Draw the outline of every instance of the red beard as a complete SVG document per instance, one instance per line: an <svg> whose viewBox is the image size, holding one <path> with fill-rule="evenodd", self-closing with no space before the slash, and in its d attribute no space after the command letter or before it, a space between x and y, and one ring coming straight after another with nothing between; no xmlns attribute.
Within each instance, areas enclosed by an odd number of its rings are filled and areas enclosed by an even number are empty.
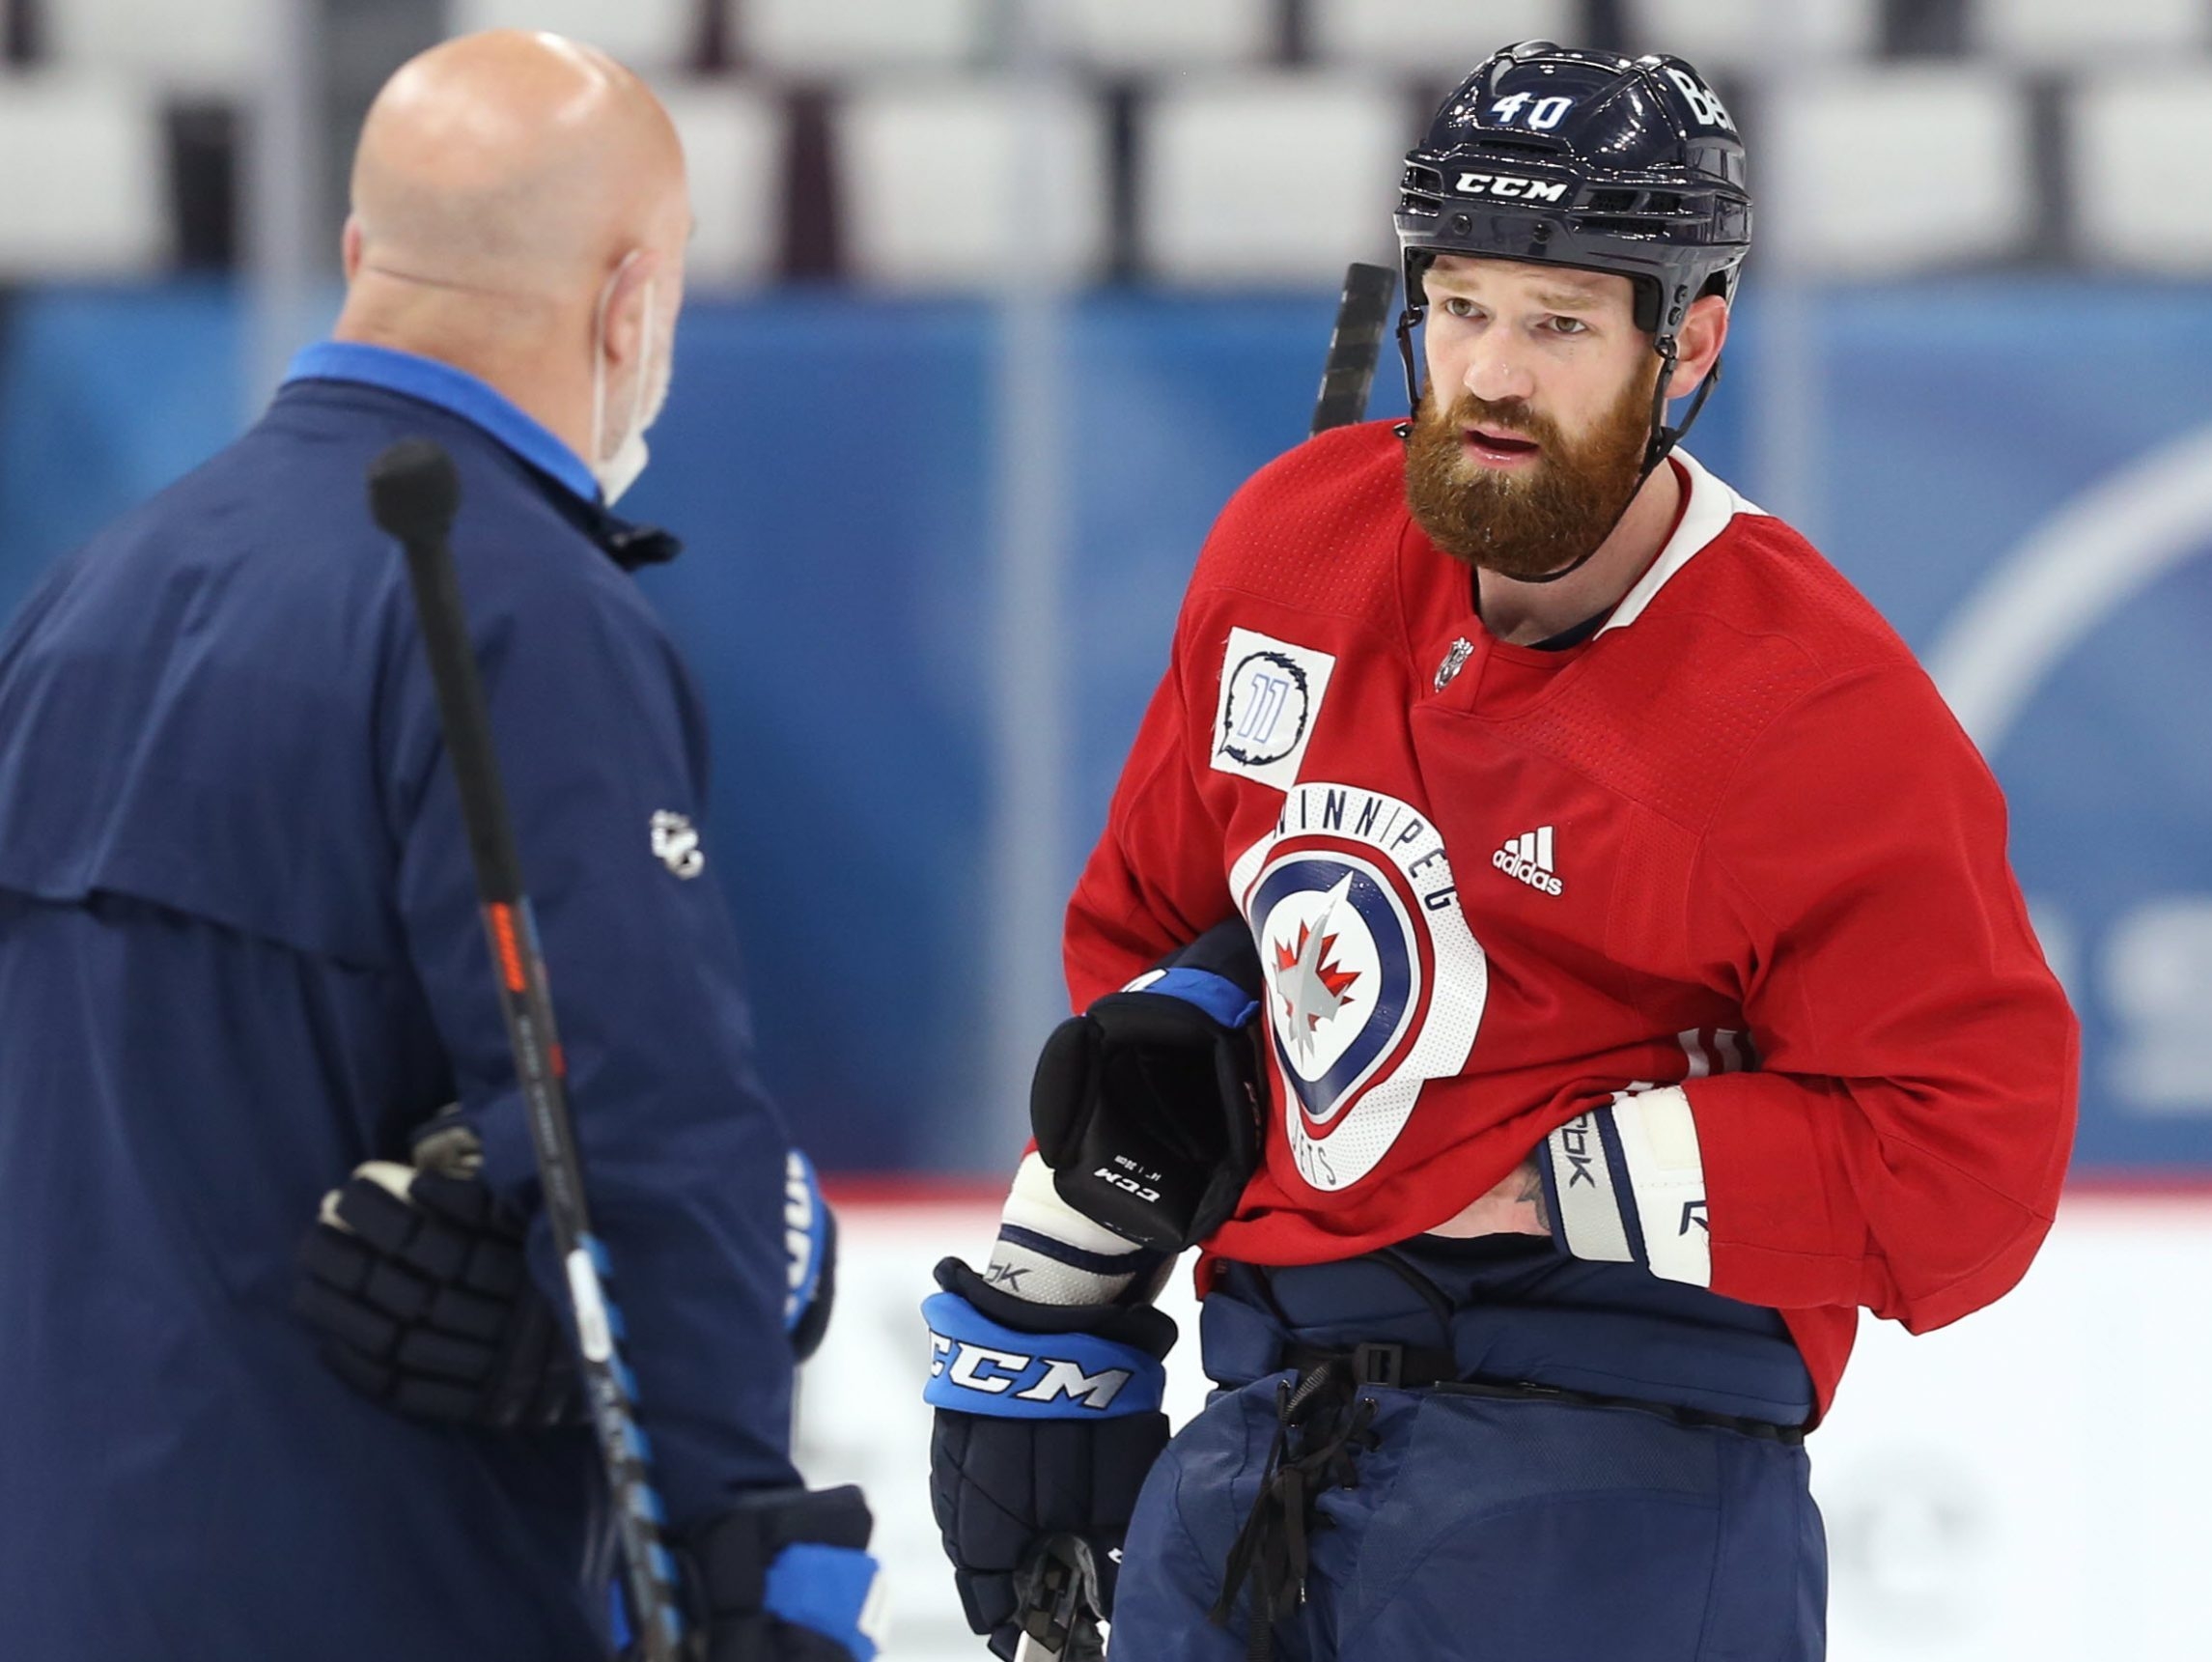
<svg viewBox="0 0 2212 1662"><path fill-rule="evenodd" d="M1570 442L1554 422L1520 400L1489 401L1465 392L1444 414L1439 412L1433 386L1423 394L1408 444L1406 480L1409 510L1436 547L1465 563L1517 580L1538 579L1588 554L1611 532L1639 485L1649 434L1652 376L1634 376L1612 407L1582 439ZM1484 467L1464 455L1461 434L1471 426L1513 435L1539 444L1542 456L1532 467L1501 471Z"/></svg>

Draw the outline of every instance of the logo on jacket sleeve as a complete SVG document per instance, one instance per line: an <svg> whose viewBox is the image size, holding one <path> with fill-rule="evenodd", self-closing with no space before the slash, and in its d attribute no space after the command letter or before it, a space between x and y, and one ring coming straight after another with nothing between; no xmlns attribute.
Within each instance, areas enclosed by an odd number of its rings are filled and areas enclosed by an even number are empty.
<svg viewBox="0 0 2212 1662"><path fill-rule="evenodd" d="M700 835L686 815L662 809L654 813L650 825L652 853L677 877L687 880L700 876L706 862Z"/></svg>
<svg viewBox="0 0 2212 1662"><path fill-rule="evenodd" d="M1334 656L1240 628L1231 629L1222 666L1210 765L1216 771L1240 775L1285 791L1295 782L1334 666Z"/></svg>

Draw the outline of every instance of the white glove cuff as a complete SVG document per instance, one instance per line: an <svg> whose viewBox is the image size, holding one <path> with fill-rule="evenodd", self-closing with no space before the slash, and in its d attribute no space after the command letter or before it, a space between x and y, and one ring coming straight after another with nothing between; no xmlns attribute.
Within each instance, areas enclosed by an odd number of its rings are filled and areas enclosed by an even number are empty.
<svg viewBox="0 0 2212 1662"><path fill-rule="evenodd" d="M1712 1279L1705 1179L1696 1124L1688 1096L1678 1085L1616 1093L1611 1103L1578 1116L1551 1134L1538 1157L1557 1239L1571 1256L1590 1260L1638 1263L1660 1278L1706 1287Z"/></svg>
<svg viewBox="0 0 2212 1662"><path fill-rule="evenodd" d="M1033 1151L1022 1160L1003 1211L1000 1229L984 1274L990 1284L1017 1297L1046 1305L1087 1305L1112 1303L1161 1267L1162 1255L1134 1245L1074 1210L1053 1189L1051 1169Z"/></svg>

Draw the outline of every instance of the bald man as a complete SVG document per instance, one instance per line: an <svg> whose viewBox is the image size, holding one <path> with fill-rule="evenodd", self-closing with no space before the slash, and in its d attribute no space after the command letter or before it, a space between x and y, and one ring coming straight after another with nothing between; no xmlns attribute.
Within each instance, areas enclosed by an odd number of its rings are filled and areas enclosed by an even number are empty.
<svg viewBox="0 0 2212 1662"><path fill-rule="evenodd" d="M554 38L500 32L453 42L406 66L379 97L362 133L343 250L349 296L333 340L303 352L265 418L234 445L60 565L0 638L0 1655L46 1661L581 1662L609 1655L611 1541L512 1066L479 928L466 842L399 553L366 518L363 470L386 445L420 435L446 447L462 480L454 549L559 1009L595 1220L612 1254L643 1410L709 1662L864 1662L872 1563L857 1491L806 1492L788 1453L792 1366L826 1311L826 1214L756 1077L736 949L704 821L706 740L692 685L629 573L675 546L613 515L667 390L689 218L679 141L649 91L602 54Z"/></svg>

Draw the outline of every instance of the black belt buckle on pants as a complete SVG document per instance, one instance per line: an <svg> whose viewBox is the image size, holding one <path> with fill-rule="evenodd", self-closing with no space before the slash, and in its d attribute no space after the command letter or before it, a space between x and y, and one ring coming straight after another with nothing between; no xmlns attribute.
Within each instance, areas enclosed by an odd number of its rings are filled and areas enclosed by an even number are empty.
<svg viewBox="0 0 2212 1662"><path fill-rule="evenodd" d="M1362 1342L1347 1347L1318 1347L1292 1341L1281 1346L1278 1365L1304 1373L1333 1366L1348 1369L1352 1387L1420 1389L1458 1379L1461 1372L1449 1352L1397 1342Z"/></svg>
<svg viewBox="0 0 2212 1662"><path fill-rule="evenodd" d="M1389 1388L1401 1388L1404 1379L1406 1346L1396 1343L1363 1343L1355 1346L1352 1355L1352 1366L1355 1384Z"/></svg>

